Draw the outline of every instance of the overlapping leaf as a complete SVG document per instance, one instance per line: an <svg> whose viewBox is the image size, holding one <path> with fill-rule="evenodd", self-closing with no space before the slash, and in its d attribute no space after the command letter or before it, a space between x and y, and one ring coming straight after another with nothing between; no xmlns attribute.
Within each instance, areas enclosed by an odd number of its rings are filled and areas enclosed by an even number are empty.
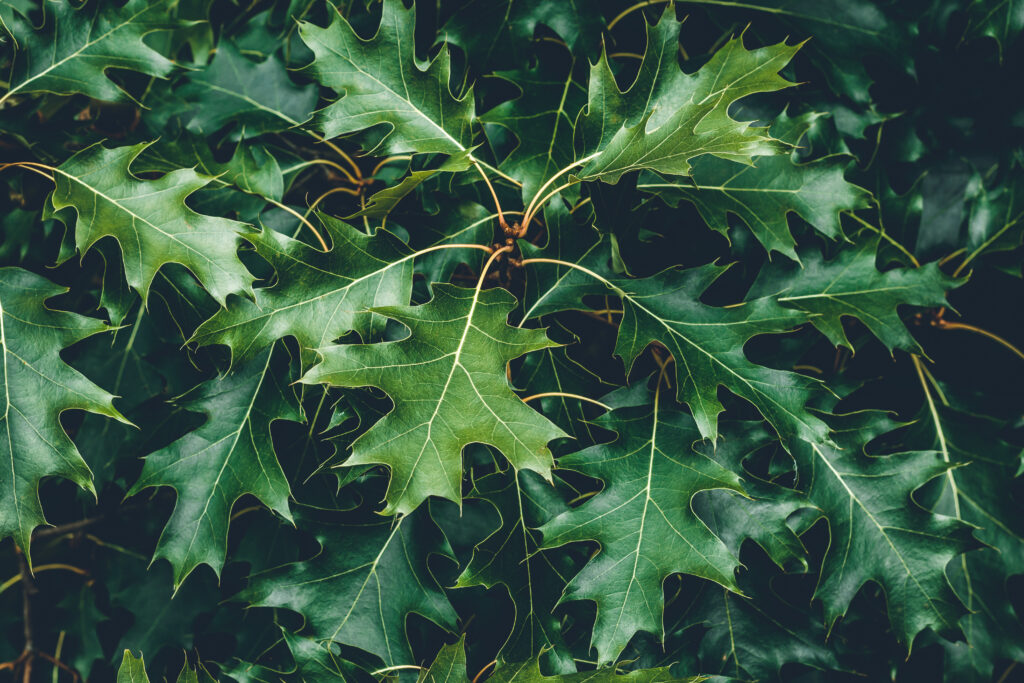
<svg viewBox="0 0 1024 683"><path fill-rule="evenodd" d="M331 251L325 252L268 228L248 237L258 253L275 268L276 281L268 287L256 288L254 300L235 298L197 329L191 340L203 344L222 344L230 346L235 362L247 361L279 337L294 336L304 349L314 349L324 346L354 330L367 340L383 330L385 319L368 311L371 307L403 305L409 302L412 284L413 255L407 247L391 233L380 230L370 237L335 218L321 216L319 222L331 244Z"/></svg>
<svg viewBox="0 0 1024 683"><path fill-rule="evenodd" d="M206 69L190 74L187 84L177 91L179 96L195 104L186 124L193 133L214 134L230 123L232 138L253 137L265 133L285 130L299 125L309 118L319 98L315 85L298 86L289 79L285 66L274 55L258 63L244 57L230 41L222 40L218 45L216 54Z"/></svg>
<svg viewBox="0 0 1024 683"><path fill-rule="evenodd" d="M100 100L116 101L128 98L125 91L108 78L107 69L124 69L159 77L167 77L175 67L172 62L144 42L143 38L154 31L174 29L177 25L170 13L177 0L129 0L126 4L92 3L79 7L69 0L44 0L44 22L38 31L20 12L13 12L7 27L18 46L12 66L8 92L2 99L21 93L46 92L62 94L82 93Z"/></svg>
<svg viewBox="0 0 1024 683"><path fill-rule="evenodd" d="M200 564L208 564L219 574L227 551L227 533L231 510L236 500L246 494L253 495L286 519L291 520L288 502L289 486L275 453L270 431L271 423L276 420L303 420L293 389L289 388L288 362L282 347L276 352L268 349L223 378L201 385L201 391L186 404L188 408L206 415L207 421L203 426L146 458L142 473L129 492L133 494L150 487L169 486L176 490L177 504L157 545L155 557L168 559L173 566L176 587Z"/></svg>
<svg viewBox="0 0 1024 683"><path fill-rule="evenodd" d="M102 321L47 307L46 301L67 291L41 277L19 268L0 268L0 381L3 387L1 424L3 429L2 454L4 465L0 479L0 539L11 537L28 554L32 532L38 526L46 523L38 491L42 479L53 476L67 479L93 494L92 474L60 423L61 414L69 410L82 410L125 421L112 404L113 397L66 364L60 357L61 350L82 339L109 329Z"/></svg>
<svg viewBox="0 0 1024 683"><path fill-rule="evenodd" d="M378 657L389 666L413 663L413 658L406 632L406 618L414 612L449 630L454 630L456 615L427 567L427 558L432 552L450 556L451 551L424 508L411 515L369 523L359 519L348 520L333 513L307 513L299 518L302 528L314 533L323 550L314 558L254 576L243 597L256 606L286 608L303 615L307 629L316 639L325 643L337 642L364 650Z"/></svg>
<svg viewBox="0 0 1024 683"><path fill-rule="evenodd" d="M909 351L918 351L919 347L900 318L899 307L905 305L946 306L945 293L958 283L944 274L934 262L919 268L894 269L882 272L876 267L876 253L881 238L860 234L858 243L840 251L834 259L826 260L816 251L802 253L802 268L778 264L764 268L750 291L752 296L773 297L782 305L807 312L808 320L834 344L853 348L844 331L842 321L845 316L858 319L890 350L897 348Z"/></svg>
<svg viewBox="0 0 1024 683"><path fill-rule="evenodd" d="M626 91L621 91L609 66L607 55L591 70L587 108L577 125L579 156L589 161L575 174L581 179L615 183L627 172L645 170L671 175L692 175L691 159L708 154L735 162L750 163L752 157L782 153L788 147L745 122L736 121L728 114L732 104L750 94L777 91L793 84L778 74L799 48L783 44L747 51L740 38L732 38L695 74L686 74L677 67L678 27L671 5L656 25L649 29L649 42L638 76Z"/></svg>
<svg viewBox="0 0 1024 683"><path fill-rule="evenodd" d="M823 441L827 430L823 422L804 408L815 383L801 375L760 366L747 360L742 347L753 335L788 331L805 320L803 313L783 307L770 298L752 299L737 307L721 308L704 305L698 298L725 270L712 264L687 270L668 270L645 279L613 279L587 268L560 267L562 274L553 279L551 289L541 295L542 302L530 308L532 317L555 311L581 307L582 296L611 293L621 298L625 311L618 333L615 353L623 358L628 370L652 341L664 344L675 359L676 396L690 406L701 435L712 440L717 436L717 416L723 409L717 395L720 384L754 405L788 445L796 440ZM597 257L585 261L596 267Z"/></svg>
<svg viewBox="0 0 1024 683"><path fill-rule="evenodd" d="M140 180L131 173L130 166L147 145L143 144L111 149L96 144L76 154L55 170L56 187L50 198L55 209L73 208L77 215L75 223L75 244L83 254L102 238L110 236L116 239L121 249L127 283L145 298L158 271L165 263L179 263L193 272L214 299L223 304L229 293L250 294L252 278L235 254L242 241L246 226L235 221L195 213L184 203L187 197L210 182L191 169L179 169L154 180Z"/></svg>
<svg viewBox="0 0 1024 683"><path fill-rule="evenodd" d="M637 398L631 395L624 406L595 421L618 435L615 441L560 458L560 465L603 480L605 488L590 501L551 520L541 527L545 547L553 547L576 541L593 540L601 544L601 552L568 584L563 600L591 600L597 603L597 617L592 642L601 663L614 660L639 629L663 636L664 582L671 574L680 572L700 576L736 590L733 572L739 561L693 512L692 501L699 491L718 489L742 490L737 476L690 447L700 436L690 418L656 393L652 404L629 407Z"/></svg>
<svg viewBox="0 0 1024 683"><path fill-rule="evenodd" d="M547 676L542 673L538 659L532 659L515 663L499 663L496 669L489 679L499 683L510 683L517 681L528 683L613 683L620 681L624 683L699 683L707 679L703 676L680 678L672 675L668 667L632 671L619 675L615 670L608 668L576 673ZM424 675L423 680L430 683L467 683L469 679L466 670L466 659L463 641L444 646Z"/></svg>
<svg viewBox="0 0 1024 683"><path fill-rule="evenodd" d="M998 435L999 422L968 415L951 408L944 392L926 384L928 380L922 370L920 377L925 395L925 404L908 437L908 442L939 451L944 461L960 466L946 472L934 511L978 526L975 536L989 547L970 552L951 562L947 570L957 594L968 611L959 621L966 642L950 644L951 669L964 678L992 678L994 661L1001 659L1019 660L1024 658L1024 626L1008 592L1006 581L1024 565L1024 527L1016 514L1015 478L1019 468L1021 450L1002 441Z"/></svg>
<svg viewBox="0 0 1024 683"><path fill-rule="evenodd" d="M866 443L892 426L880 414L867 412L844 417L837 440L843 448L819 444L804 444L794 450L808 501L821 510L829 525L831 543L821 571L821 578L815 595L824 604L826 623L831 625L846 612L851 600L867 581L876 582L885 591L888 613L894 633L902 645L909 650L916 635L927 627L939 632L954 630L965 609L946 578L945 567L953 558L971 548L971 528L957 519L929 513L910 498L914 491L950 469L939 453L920 451L870 457L863 450Z"/></svg>
<svg viewBox="0 0 1024 683"><path fill-rule="evenodd" d="M459 578L457 587L481 585L489 588L499 584L506 586L515 604L515 619L509 637L500 652L505 661L522 661L539 657L549 670L563 673L575 671L571 654L561 634L560 620L553 612L563 586L575 571L572 561L565 557L539 549L539 534L532 529L567 509L553 488L534 474L513 472L508 476L497 473L478 479L470 496L492 503L500 516L501 526L474 548L472 559Z"/></svg>
<svg viewBox="0 0 1024 683"><path fill-rule="evenodd" d="M300 24L300 36L316 57L308 69L320 83L336 91L340 99L315 114L314 123L330 138L379 126L387 126L379 150L390 154L435 152L453 154L466 151L472 144L471 122L474 116L474 101L471 89L458 98L450 91L451 61L446 48L429 64L421 64L415 53L415 9L405 9L400 0L385 0L378 30L370 40L363 40L340 13L333 13L330 25L326 29L307 22Z"/></svg>
<svg viewBox="0 0 1024 683"><path fill-rule="evenodd" d="M707 156L694 160L691 180L667 182L654 178L640 182L636 189L648 192L673 205L682 200L691 202L711 229L727 235L729 215L739 216L766 250L779 252L796 259L795 243L788 225L788 214L795 213L833 240L842 236L839 213L867 207L868 192L844 180L844 170L850 161L841 157L829 157L799 164L790 155L760 156L749 166ZM797 145L815 114L792 121L784 112L772 126L771 133L779 139Z"/></svg>
<svg viewBox="0 0 1024 683"><path fill-rule="evenodd" d="M377 308L373 311L406 325L411 334L401 341L364 345L338 345L319 349L324 359L304 376L302 382L313 384L321 382L344 387L375 386L388 393L396 407L355 442L347 465L386 464L391 470L391 484L387 493L387 514L408 513L432 495L461 501L462 449L470 443L485 443L499 449L516 469L527 469L548 477L553 460L546 443L565 434L513 394L506 376L506 363L526 353L556 345L542 331L511 328L506 321L516 301L505 289L475 290L434 283L432 300L422 306Z"/></svg>

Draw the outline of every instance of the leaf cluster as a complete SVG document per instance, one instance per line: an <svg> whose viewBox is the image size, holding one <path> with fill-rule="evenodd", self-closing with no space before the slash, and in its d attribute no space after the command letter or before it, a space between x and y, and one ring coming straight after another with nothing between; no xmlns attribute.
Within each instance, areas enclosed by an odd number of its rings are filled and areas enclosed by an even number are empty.
<svg viewBox="0 0 1024 683"><path fill-rule="evenodd" d="M1022 5L1016 0L753 0L749 2L586 0L7 0L0 8L0 569L0 671L21 681L237 681L657 683L706 681L1014 681L1024 673L1024 540L1023 327L1024 182Z"/></svg>

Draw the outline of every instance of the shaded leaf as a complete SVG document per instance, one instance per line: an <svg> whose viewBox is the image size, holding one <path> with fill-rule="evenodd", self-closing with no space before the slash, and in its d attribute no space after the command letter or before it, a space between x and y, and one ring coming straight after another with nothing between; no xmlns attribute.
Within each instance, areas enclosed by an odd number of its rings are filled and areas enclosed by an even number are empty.
<svg viewBox="0 0 1024 683"><path fill-rule="evenodd" d="M31 534L36 527L46 523L38 491L42 479L49 477L68 479L95 496L92 474L60 422L61 414L69 410L82 410L127 422L112 405L113 397L66 364L60 357L61 350L80 340L108 329L102 321L47 307L46 301L68 290L20 268L9 267L0 269L0 361L4 393L2 414L4 474L0 476L0 539L11 537L28 556Z"/></svg>

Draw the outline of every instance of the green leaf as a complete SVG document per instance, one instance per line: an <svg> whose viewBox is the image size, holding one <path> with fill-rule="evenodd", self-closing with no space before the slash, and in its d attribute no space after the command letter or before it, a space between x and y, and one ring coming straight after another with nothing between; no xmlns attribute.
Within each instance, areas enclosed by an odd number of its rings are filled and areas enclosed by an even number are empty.
<svg viewBox="0 0 1024 683"><path fill-rule="evenodd" d="M909 651L915 636L927 627L940 632L955 629L964 609L946 577L945 567L953 558L971 548L971 527L955 519L930 513L913 501L911 495L927 482L945 473L950 467L937 452L917 451L876 457L865 453L864 445L892 426L879 413L863 412L837 418L837 440L841 448L820 444L805 444L793 450L809 502L818 508L828 522L831 543L821 569L821 578L814 596L823 602L828 626L844 615L852 599L868 580L877 583L885 593L889 619L898 641Z"/></svg>
<svg viewBox="0 0 1024 683"><path fill-rule="evenodd" d="M547 393L553 395L536 399L533 405L540 408L545 415L568 434L574 437L578 442L567 446L576 450L580 444L588 445L596 440L591 424L587 422L588 416L594 413L594 403L559 394L570 394L587 397L597 397L611 390L613 386L602 381L568 354L566 346L542 350L527 356L514 377L514 382L528 396ZM570 334L563 330L557 337L564 340Z"/></svg>
<svg viewBox="0 0 1024 683"><path fill-rule="evenodd" d="M389 215L395 208L400 201L429 179L443 173L447 174L464 171L470 168L469 151L457 153L449 157L437 168L412 171L396 185L388 187L373 194L369 199L365 207L348 218L363 216L371 218L382 218Z"/></svg>
<svg viewBox="0 0 1024 683"><path fill-rule="evenodd" d="M3 426L4 475L0 475L0 540L10 537L28 555L33 530L46 522L39 496L39 485L45 477L59 477L71 481L95 496L92 474L60 422L61 415L67 410L82 410L127 422L113 406L113 397L66 364L59 355L63 349L87 337L108 330L106 324L99 320L49 308L45 301L68 291L43 278L22 269L0 268L0 363L2 367L3 411L0 422Z"/></svg>
<svg viewBox="0 0 1024 683"><path fill-rule="evenodd" d="M128 284L145 298L158 271L165 263L179 263L192 271L214 299L223 305L229 293L251 295L252 277L235 255L248 226L235 221L195 213L184 203L187 197L211 181L190 169L175 170L156 180L141 180L132 174L130 166L148 145L143 144L109 149L97 144L81 151L54 170L56 186L50 200L57 211L70 206L76 212L75 241L77 247L84 255L99 239L110 236L120 244Z"/></svg>
<svg viewBox="0 0 1024 683"><path fill-rule="evenodd" d="M507 68L509 64L523 64L535 50L533 44L538 26L543 25L555 32L569 45L575 54L584 45L584 38L593 38L603 27L601 16L584 0L569 0L554 3L541 0L468 0L458 4L456 10L445 21L440 31L448 41L466 50L471 66L484 71L494 68Z"/></svg>
<svg viewBox="0 0 1024 683"><path fill-rule="evenodd" d="M455 630L456 614L427 567L427 556L433 553L450 556L451 550L425 509L396 519L367 521L361 516L306 512L297 516L301 527L314 533L322 551L312 559L253 576L242 597L257 606L286 608L303 615L307 629L317 640L328 644L333 641L361 649L378 657L388 666L414 663L405 625L407 618L413 612L448 630Z"/></svg>
<svg viewBox="0 0 1024 683"><path fill-rule="evenodd" d="M128 649L124 649L122 663L117 673L117 683L149 683L142 654L137 659Z"/></svg>
<svg viewBox="0 0 1024 683"><path fill-rule="evenodd" d="M803 605L790 604L773 592L769 579L774 578L771 574L759 575L755 571L750 574L751 580L741 584L748 597L743 597L714 585L706 585L692 604L687 606L684 625L699 624L709 629L700 642L700 653L703 670L734 677L730 680L766 680L783 681L792 680L793 664L824 671L842 671L834 653L825 645L827 634L821 623L820 616L806 611Z"/></svg>
<svg viewBox="0 0 1024 683"><path fill-rule="evenodd" d="M230 138L236 140L294 128L309 118L318 101L318 93L315 85L297 86L289 78L285 65L272 56L260 62L255 62L243 56L232 42L223 39L218 45L215 57L205 69L190 73L186 84L176 93L192 104L192 112L187 122L188 131L199 134L214 134L230 124Z"/></svg>
<svg viewBox="0 0 1024 683"><path fill-rule="evenodd" d="M269 349L226 376L202 385L198 393L184 404L187 409L207 415L203 426L146 458L142 473L129 492L133 495L149 487L170 486L177 492L177 503L157 545L154 558L167 558L174 568L174 584L176 589L199 564L208 564L219 576L227 549L227 533L232 506L242 495L253 495L290 522L288 499L291 490L275 454L270 429L274 420L304 421L289 381L286 353L281 347L276 353Z"/></svg>
<svg viewBox="0 0 1024 683"><path fill-rule="evenodd" d="M385 0L379 26L372 39L362 40L342 14L332 12L332 20L327 29L302 21L298 32L316 57L309 69L316 80L340 94L340 99L315 113L314 124L328 139L378 126L386 126L388 130L375 152L391 154L432 152L450 154L465 152L472 144L471 122L474 117L474 100L471 88L458 99L450 91L451 68L449 51L445 47L430 63L422 64L415 55L415 7L406 10L400 0Z"/></svg>
<svg viewBox="0 0 1024 683"><path fill-rule="evenodd" d="M479 120L506 128L516 136L517 146L499 165L500 169L523 183L522 194L526 199L532 198L544 181L573 162L573 136L577 117L586 100L586 91L573 80L574 61L566 65L547 67L542 64L529 71L500 73L496 75L518 88L520 93L517 98L501 104L482 115Z"/></svg>
<svg viewBox="0 0 1024 683"><path fill-rule="evenodd" d="M539 535L532 530L567 509L554 488L532 473L512 471L509 475L494 473L476 480L471 497L487 501L496 508L501 520L500 526L474 548L471 560L458 579L457 587L505 585L515 605L515 617L511 632L500 652L503 661L520 661L539 657L549 670L563 673L576 671L572 656L562 636L559 618L553 612L563 587L576 569L573 562L560 554L539 549Z"/></svg>
<svg viewBox="0 0 1024 683"><path fill-rule="evenodd" d="M773 297L781 304L807 313L809 321L835 345L854 349L843 328L843 317L857 318L891 351L898 348L911 352L920 352L920 347L910 334L899 315L899 307L906 305L941 307L947 305L946 292L961 283L945 275L935 262L917 268L899 268L881 272L875 266L880 237L862 233L855 244L838 252L834 259L828 261L816 250L801 252L802 268L786 264L774 264L762 270L751 291L751 297Z"/></svg>
<svg viewBox="0 0 1024 683"><path fill-rule="evenodd" d="M730 489L742 492L738 476L687 446L700 438L692 420L656 392L651 405L629 406L645 396L630 395L624 406L594 421L617 434L617 439L561 458L559 465L604 481L604 489L587 502L554 518L541 527L544 547L554 547L577 541L597 541L602 549L568 585L562 600L591 600L597 603L597 616L591 644L597 650L599 663L614 661L636 632L643 630L663 638L664 582L671 574L684 573L708 579L737 591L733 573L739 561L692 511L694 495L709 489Z"/></svg>
<svg viewBox="0 0 1024 683"><path fill-rule="evenodd" d="M1016 173L1004 182L988 188L980 177L973 178L967 189L972 202L968 221L967 252L959 268L967 267L981 254L1011 250L1020 246L1024 235L1024 177Z"/></svg>
<svg viewBox="0 0 1024 683"><path fill-rule="evenodd" d="M403 305L410 300L414 254L396 237L383 229L369 236L336 219L319 214L319 221L333 247L327 253L268 228L247 238L256 246L257 252L275 268L277 279L271 286L256 289L254 299L233 298L225 308L203 323L195 332L191 340L202 345L222 344L230 346L234 362L245 362L282 336L294 336L303 349L317 349L354 330L367 340L383 332L385 319L370 312L372 307Z"/></svg>
<svg viewBox="0 0 1024 683"><path fill-rule="evenodd" d="M1013 41L1024 28L1024 5L1018 0L972 0L968 10L968 23L966 34L973 37L984 36L994 39L998 45L1001 59Z"/></svg>
<svg viewBox="0 0 1024 683"><path fill-rule="evenodd" d="M561 310L584 308L579 302L586 295L614 294L623 301L624 315L619 327L615 351L630 370L642 352L654 341L664 344L674 357L677 399L690 406L702 436L713 441L718 433L717 418L724 409L717 396L720 385L753 404L775 429L787 447L797 440L825 441L827 429L824 423L804 408L816 383L800 374L767 368L747 360L742 346L755 335L788 331L806 319L803 313L785 308L769 297L748 300L740 306L725 308L705 305L698 298L727 269L711 264L687 270L667 270L644 279L611 279L586 267L574 268L559 267L562 273L529 314L534 317ZM597 251L584 262L596 266Z"/></svg>
<svg viewBox="0 0 1024 683"><path fill-rule="evenodd" d="M505 289L473 290L445 284L432 284L433 298L422 306L375 308L371 310L406 325L411 334L400 341L366 345L339 345L320 348L323 361L311 369L301 381L345 387L375 386L389 395L396 407L355 442L347 465L384 464L391 468L392 480L387 493L385 514L408 513L432 495L461 502L462 450L469 443L484 443L499 449L516 469L528 469L548 478L553 459L546 443L565 434L513 394L506 375L506 364L524 354L556 345L542 331L511 328L506 321L516 301Z"/></svg>
<svg viewBox="0 0 1024 683"><path fill-rule="evenodd" d="M605 53L591 72L588 107L577 125L577 141L581 159L588 161L575 175L581 179L615 183L626 173L643 169L669 175L692 175L690 160L705 154L750 165L752 157L782 153L788 146L763 134L761 130L729 117L729 107L750 94L775 91L794 85L778 74L799 49L782 44L753 50L744 49L741 38L732 38L695 74L686 74L677 67L679 22L674 19L674 7L669 6L656 26L650 27L648 46L637 77L625 91L620 91Z"/></svg>
<svg viewBox="0 0 1024 683"><path fill-rule="evenodd" d="M294 634L285 629L281 629L281 638L287 646L294 663L276 668L272 665L263 665L246 662L234 663L221 667L221 671L241 683L278 683L294 681L298 683L336 683L340 681L347 681L358 677L358 670L350 663L341 658L336 651L338 647L332 643L322 643L314 639Z"/></svg>
<svg viewBox="0 0 1024 683"><path fill-rule="evenodd" d="M545 683L699 683L708 679L703 676L680 678L672 675L667 667L632 671L622 674L611 668L606 668L576 673L545 676L541 670L539 659L534 659L514 663L500 662L491 676L487 679L499 683ZM463 637L458 643L444 645L422 678L421 683L470 683L466 671L466 660Z"/></svg>
<svg viewBox="0 0 1024 683"><path fill-rule="evenodd" d="M941 491L932 511L976 525L975 537L989 547L970 552L951 562L947 569L955 591L969 612L960 618L960 627L967 641L947 649L962 678L992 679L994 662L1000 659L1016 661L1024 659L1024 627L1006 583L1024 564L1024 525L1014 511L1016 478L1022 450L1003 441L999 434L1003 425L997 421L967 414L950 407L946 395L936 383L927 387L924 372L919 376L925 391L925 404L906 439L908 443L938 451L945 461L955 465L940 481Z"/></svg>
<svg viewBox="0 0 1024 683"><path fill-rule="evenodd" d="M122 69L164 78L174 70L174 63L145 44L143 38L154 31L169 30L178 26L169 16L176 0L129 0L126 4L87 3L77 8L70 0L43 0L45 16L42 27L37 30L27 18L15 11L9 29L18 46L12 66L8 91L0 101L19 93L47 92L65 95L80 93L99 100L116 101L130 97L124 90L107 77L107 69Z"/></svg>
<svg viewBox="0 0 1024 683"><path fill-rule="evenodd" d="M794 213L813 225L821 233L833 239L842 237L839 213L867 208L869 193L844 179L844 171L849 162L848 158L833 156L799 164L792 155L757 157L750 166L708 156L694 160L691 181L660 182L656 178L642 179L636 189L655 195L673 207L685 200L693 204L710 228L728 236L730 214L739 217L768 252L777 251L796 260L795 241L788 227L788 215ZM797 145L807 125L799 125L800 132L793 136L783 135L780 128L795 124L783 113L770 130L781 139Z"/></svg>
<svg viewBox="0 0 1024 683"><path fill-rule="evenodd" d="M705 442L695 445L697 452L717 462L740 477L745 496L730 490L714 490L703 493L695 499L694 507L698 514L735 555L739 556L743 542L749 539L757 543L780 569L796 569L808 571L807 550L800 539L787 522L795 512L813 508L800 493L757 476L746 465L761 452L778 446L776 438L762 423L736 422L723 427L723 439L715 444Z"/></svg>

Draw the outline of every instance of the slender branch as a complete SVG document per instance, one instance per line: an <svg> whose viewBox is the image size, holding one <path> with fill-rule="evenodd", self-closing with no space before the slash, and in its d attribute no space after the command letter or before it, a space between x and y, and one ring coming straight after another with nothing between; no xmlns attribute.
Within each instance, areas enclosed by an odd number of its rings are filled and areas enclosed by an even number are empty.
<svg viewBox="0 0 1024 683"><path fill-rule="evenodd" d="M326 159L313 159L301 163L283 170L282 173L287 173L290 171L315 165L326 165L338 171L344 175L346 179L354 185L359 185L363 182L356 178L348 169L333 161Z"/></svg>
<svg viewBox="0 0 1024 683"><path fill-rule="evenodd" d="M55 681L57 668L67 671L73 678L76 683L82 679L77 670L59 659L59 654L55 656L42 651L34 653L41 658L49 662L55 666L53 681ZM60 639L59 645L62 645L64 630Z"/></svg>
<svg viewBox="0 0 1024 683"><path fill-rule="evenodd" d="M562 392L543 392L520 399L524 402L528 402L532 400L549 397L560 397L571 398L590 403L601 407L608 411L612 410L609 406L599 401L580 395Z"/></svg>
<svg viewBox="0 0 1024 683"><path fill-rule="evenodd" d="M34 636L32 620L32 597L38 592L31 570L24 554L16 544L14 548L19 565L20 579L23 589L22 613L24 641L24 653L27 653L28 657L25 663L25 672L24 679L27 683L30 679L31 663L34 650Z"/></svg>
<svg viewBox="0 0 1024 683"><path fill-rule="evenodd" d="M537 202L532 211L528 211L525 217L520 231L521 235L525 235L526 229L536 212L540 211L547 202L562 191L574 185L577 181L571 181L563 184L549 191L541 200Z"/></svg>
<svg viewBox="0 0 1024 683"><path fill-rule="evenodd" d="M324 252L330 251L328 245L312 223L304 216L293 209L277 201L261 195L262 198L269 203L289 213L295 217L312 232L320 244Z"/></svg>
<svg viewBox="0 0 1024 683"><path fill-rule="evenodd" d="M387 164L397 161L406 161L412 159L412 155L397 155L388 157L380 161L373 169L369 177L374 177Z"/></svg>
<svg viewBox="0 0 1024 683"><path fill-rule="evenodd" d="M944 265L959 255L966 252L966 248L960 248L944 257L937 262L940 267Z"/></svg>
<svg viewBox="0 0 1024 683"><path fill-rule="evenodd" d="M921 265L917 258L913 254L881 228L875 226L861 218L852 212L844 212L865 227L877 233L904 254L911 262L914 266L919 268Z"/></svg>
<svg viewBox="0 0 1024 683"><path fill-rule="evenodd" d="M621 291L614 284L605 278L591 270L578 264L557 259L543 258L539 257L535 258L524 259L518 263L523 266L535 263L547 263L569 267L580 271L588 275L601 282L616 292Z"/></svg>
<svg viewBox="0 0 1024 683"><path fill-rule="evenodd" d="M926 371L920 358L915 354L910 354L924 394L935 429L944 463L950 464L949 450L938 412L930 391L925 376ZM959 489L952 468L945 472L952 493L955 516L958 520L962 520ZM966 559L966 555L961 555L961 563L967 594L967 610L973 610L973 591L971 578ZM945 399L940 395L945 404Z"/></svg>
<svg viewBox="0 0 1024 683"><path fill-rule="evenodd" d="M52 167L41 164L37 164L33 162L11 162L9 163L0 164L0 171L13 167L21 168L38 174L46 178L52 182L55 182L54 176L40 169L45 169L53 171Z"/></svg>
<svg viewBox="0 0 1024 683"><path fill-rule="evenodd" d="M330 189L322 194L309 206L304 214L307 218L315 209L320 202L331 195L339 192L349 194L357 197L361 197L363 193L346 187L341 186Z"/></svg>
<svg viewBox="0 0 1024 683"><path fill-rule="evenodd" d="M661 4L670 1L668 0L643 0L622 11L608 23L607 30L611 31L621 20L632 13L645 7L657 4Z"/></svg>
<svg viewBox="0 0 1024 683"><path fill-rule="evenodd" d="M1010 342L1002 337L984 329L969 324L942 320L938 320L933 324L940 329L959 329L976 333L991 339L1002 345L1019 357L1024 361L1024 353Z"/></svg>
<svg viewBox="0 0 1024 683"><path fill-rule="evenodd" d="M54 536L60 536L74 532L93 525L105 520L105 516L95 516L97 517L86 518L65 524L51 527L42 528L35 531L32 537L33 541Z"/></svg>
<svg viewBox="0 0 1024 683"><path fill-rule="evenodd" d="M535 212L535 208L538 198L562 175L570 171L576 167L584 164L596 157L601 153L596 153L576 161L561 169L553 175L540 187L528 206L526 210L523 223L524 227L523 232L525 232L525 226L527 226L532 216Z"/></svg>
<svg viewBox="0 0 1024 683"><path fill-rule="evenodd" d="M501 205L495 190L487 175L479 161L473 159L474 167L476 168L483 179L492 196L498 216L499 222L503 229L507 230L508 226L504 217Z"/></svg>
<svg viewBox="0 0 1024 683"><path fill-rule="evenodd" d="M514 178L504 173L498 169L483 161L478 159L474 155L469 155L469 159L475 163L478 163L486 169L503 179L518 187L522 187L522 183Z"/></svg>
<svg viewBox="0 0 1024 683"><path fill-rule="evenodd" d="M489 670L497 664L497 660L492 660L481 669L472 680L472 683L477 683L483 674Z"/></svg>
<svg viewBox="0 0 1024 683"><path fill-rule="evenodd" d="M355 175L353 182L359 184L357 179L362 180L363 176L361 170L351 157L335 144L329 140L315 132L307 129L302 129L319 142L324 144L334 151L339 156L347 162L352 169Z"/></svg>
<svg viewBox="0 0 1024 683"><path fill-rule="evenodd" d="M394 665L371 672L371 675L376 676L399 670L425 670L424 667L416 665Z"/></svg>
<svg viewBox="0 0 1024 683"><path fill-rule="evenodd" d="M513 249L513 245L507 245L492 251L480 273L475 290L474 297L478 297L480 293L488 271L493 262L503 253L509 252Z"/></svg>
<svg viewBox="0 0 1024 683"><path fill-rule="evenodd" d="M42 572L56 570L65 570L83 576L89 576L89 573L85 570L75 566L61 563L46 564L33 568L33 574L36 575ZM19 573L0 584L0 593L4 592L13 586L23 581L25 576Z"/></svg>
<svg viewBox="0 0 1024 683"><path fill-rule="evenodd" d="M588 196L579 202L574 206L570 209L569 213L570 215L582 207L591 202L591 197Z"/></svg>
<svg viewBox="0 0 1024 683"><path fill-rule="evenodd" d="M973 259L979 255L1008 230L1019 222L1022 219L1019 217L1016 219L1008 222L980 245L975 250L969 254L953 273L954 277L958 276L962 271Z"/></svg>

